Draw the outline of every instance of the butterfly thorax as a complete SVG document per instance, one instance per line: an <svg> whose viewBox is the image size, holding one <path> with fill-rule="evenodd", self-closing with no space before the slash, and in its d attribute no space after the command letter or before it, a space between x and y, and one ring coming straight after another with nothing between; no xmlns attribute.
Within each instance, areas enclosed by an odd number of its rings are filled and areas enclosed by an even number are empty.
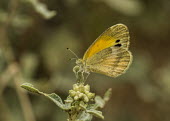
<svg viewBox="0 0 170 121"><path fill-rule="evenodd" d="M83 72L88 73L89 72L88 67L86 64L86 61L82 59L77 59L76 62L76 66L75 66L77 70L76 71L81 72L85 73Z"/></svg>

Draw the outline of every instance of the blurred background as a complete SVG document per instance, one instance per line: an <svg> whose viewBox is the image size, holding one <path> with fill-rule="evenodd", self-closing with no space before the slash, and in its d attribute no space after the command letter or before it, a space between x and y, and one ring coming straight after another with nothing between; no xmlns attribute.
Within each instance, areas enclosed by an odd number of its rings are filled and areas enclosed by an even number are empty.
<svg viewBox="0 0 170 121"><path fill-rule="evenodd" d="M91 74L88 79L87 83L91 85L91 91L99 95L103 95L108 88L113 88L113 93L110 100L102 111L106 121L170 121L170 40L170 0L80 0L0 0L0 121L66 121L68 115L59 109L53 102L43 97L28 93L19 86L23 83L27 82L31 83L40 90L47 93L55 92L64 99L68 96L68 90L71 89L76 80L75 76L71 69L75 66L75 61L69 61L70 58L74 57L70 52L65 49L69 47L73 51L81 58L88 47L101 33L109 27L118 23L122 23L128 26L131 38L130 49L133 55L133 61L128 71L124 74L116 78L113 78L98 74ZM93 121L102 121L94 117Z"/></svg>

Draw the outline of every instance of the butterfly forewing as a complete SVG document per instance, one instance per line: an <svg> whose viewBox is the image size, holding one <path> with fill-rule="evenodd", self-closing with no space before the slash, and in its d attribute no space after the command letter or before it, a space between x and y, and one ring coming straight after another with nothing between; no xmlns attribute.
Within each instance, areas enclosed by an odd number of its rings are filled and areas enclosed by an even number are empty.
<svg viewBox="0 0 170 121"><path fill-rule="evenodd" d="M109 28L98 37L88 49L84 55L83 60L85 60L89 58L95 54L107 48L114 46L120 46L125 49L128 49L129 41L129 33L128 29L125 25L121 24L116 24L118 25L115 25Z"/></svg>

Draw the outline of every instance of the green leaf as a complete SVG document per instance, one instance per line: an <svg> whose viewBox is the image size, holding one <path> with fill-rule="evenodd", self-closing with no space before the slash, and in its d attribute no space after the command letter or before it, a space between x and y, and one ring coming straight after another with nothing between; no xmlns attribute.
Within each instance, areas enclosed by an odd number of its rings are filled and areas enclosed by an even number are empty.
<svg viewBox="0 0 170 121"><path fill-rule="evenodd" d="M40 94L42 93L31 84L29 83L25 83L20 86L30 92Z"/></svg>
<svg viewBox="0 0 170 121"><path fill-rule="evenodd" d="M104 101L109 101L110 98L112 93L112 88L110 88L105 92L104 96L103 100L104 98Z"/></svg>
<svg viewBox="0 0 170 121"><path fill-rule="evenodd" d="M103 108L105 104L105 102L100 96L96 96L95 98L95 102L97 106L98 104L98 107Z"/></svg>
<svg viewBox="0 0 170 121"><path fill-rule="evenodd" d="M88 104L87 108L88 110L92 109L96 109L100 106L97 104Z"/></svg>
<svg viewBox="0 0 170 121"><path fill-rule="evenodd" d="M94 109L89 109L91 110L86 110L86 112L91 114L99 118L104 119L104 115L103 117L102 112Z"/></svg>
<svg viewBox="0 0 170 121"><path fill-rule="evenodd" d="M97 109L98 107L103 108L108 100L110 99L111 95L112 91L111 93L112 89L110 88L109 88L104 95L104 97L103 98L99 96L96 96L95 99L96 108L93 109Z"/></svg>
<svg viewBox="0 0 170 121"><path fill-rule="evenodd" d="M52 101L59 107L64 110L65 110L65 106L62 101L60 97L56 94L54 93L50 94L46 94L44 93L43 95Z"/></svg>
<svg viewBox="0 0 170 121"><path fill-rule="evenodd" d="M77 117L76 121L91 121L92 119L92 115L88 113L87 113L84 111L82 111Z"/></svg>
<svg viewBox="0 0 170 121"><path fill-rule="evenodd" d="M49 94L44 93L40 91L34 87L33 86L32 84L26 83L24 84L22 84L21 87L33 93L36 93L44 96L52 101L59 107L64 110L69 110L71 107L71 105L70 105L66 104L68 105L63 104L62 99L56 94L55 93Z"/></svg>

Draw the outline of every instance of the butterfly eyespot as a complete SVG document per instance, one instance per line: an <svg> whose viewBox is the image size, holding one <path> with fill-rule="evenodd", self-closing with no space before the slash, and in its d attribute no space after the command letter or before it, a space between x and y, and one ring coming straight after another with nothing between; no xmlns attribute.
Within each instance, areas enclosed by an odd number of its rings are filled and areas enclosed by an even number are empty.
<svg viewBox="0 0 170 121"><path fill-rule="evenodd" d="M121 44L116 44L115 47L121 47L123 45Z"/></svg>
<svg viewBox="0 0 170 121"><path fill-rule="evenodd" d="M120 42L120 40L116 40L116 43Z"/></svg>

